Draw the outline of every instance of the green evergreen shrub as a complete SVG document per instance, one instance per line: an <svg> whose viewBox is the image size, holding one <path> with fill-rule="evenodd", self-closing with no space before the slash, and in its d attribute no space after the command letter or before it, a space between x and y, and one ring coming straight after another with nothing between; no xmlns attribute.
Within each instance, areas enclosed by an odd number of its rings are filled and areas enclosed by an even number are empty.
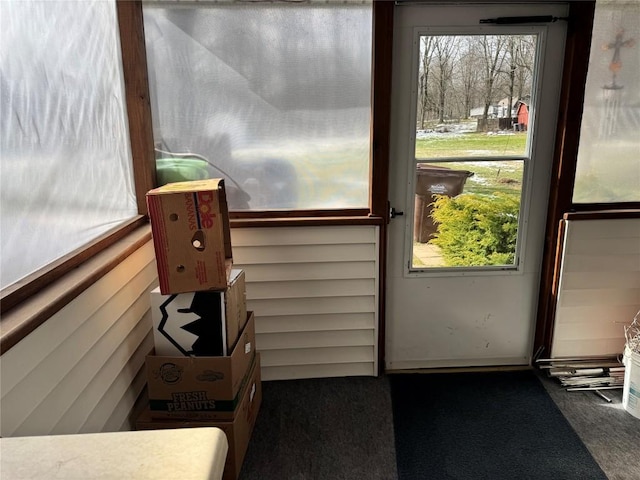
<svg viewBox="0 0 640 480"><path fill-rule="evenodd" d="M519 211L519 196L497 192L492 195L474 194L463 194L456 197L438 196L433 205L432 217L437 224L437 234L430 242L441 248L446 265L454 266L510 265L514 263Z"/></svg>

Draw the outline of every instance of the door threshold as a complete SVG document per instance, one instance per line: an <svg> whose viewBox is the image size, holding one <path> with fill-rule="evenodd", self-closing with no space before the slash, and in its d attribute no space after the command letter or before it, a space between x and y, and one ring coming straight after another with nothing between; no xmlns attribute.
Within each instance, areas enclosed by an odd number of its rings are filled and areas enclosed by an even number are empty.
<svg viewBox="0 0 640 480"><path fill-rule="evenodd" d="M390 370L386 370L385 374L389 375L398 374L423 374L446 373L470 373L489 372L512 371L516 371L533 370L533 367L529 365L508 365L504 366L491 366L469 367L456 367L422 368L410 369Z"/></svg>

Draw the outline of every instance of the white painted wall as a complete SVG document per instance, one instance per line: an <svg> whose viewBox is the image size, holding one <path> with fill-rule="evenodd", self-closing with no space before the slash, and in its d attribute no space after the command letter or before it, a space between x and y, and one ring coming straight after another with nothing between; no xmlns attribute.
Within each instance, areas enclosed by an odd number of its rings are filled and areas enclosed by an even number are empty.
<svg viewBox="0 0 640 480"><path fill-rule="evenodd" d="M640 309L640 219L620 219L616 220L566 220L566 229L551 355L557 357L613 355L622 353L625 343L623 325L629 324Z"/></svg>

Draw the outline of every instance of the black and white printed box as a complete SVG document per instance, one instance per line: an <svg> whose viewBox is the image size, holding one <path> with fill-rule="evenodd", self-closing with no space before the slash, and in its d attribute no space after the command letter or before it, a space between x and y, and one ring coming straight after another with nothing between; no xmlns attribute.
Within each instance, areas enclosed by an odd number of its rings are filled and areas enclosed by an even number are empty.
<svg viewBox="0 0 640 480"><path fill-rule="evenodd" d="M163 295L158 287L151 292L151 303L155 354L161 356L226 356L233 348L247 318L246 304L245 275L243 269L233 269L227 289L220 291L202 291L168 295Z"/></svg>

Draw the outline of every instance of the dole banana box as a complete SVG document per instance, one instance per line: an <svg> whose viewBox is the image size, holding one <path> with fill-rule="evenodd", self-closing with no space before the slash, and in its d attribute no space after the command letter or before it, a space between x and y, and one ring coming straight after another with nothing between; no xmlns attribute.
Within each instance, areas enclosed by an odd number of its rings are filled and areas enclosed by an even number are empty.
<svg viewBox="0 0 640 480"><path fill-rule="evenodd" d="M160 292L164 295L207 290L225 290L227 286L233 261L230 235L228 209L223 178L172 183L150 190L146 196L150 219L158 273Z"/></svg>

